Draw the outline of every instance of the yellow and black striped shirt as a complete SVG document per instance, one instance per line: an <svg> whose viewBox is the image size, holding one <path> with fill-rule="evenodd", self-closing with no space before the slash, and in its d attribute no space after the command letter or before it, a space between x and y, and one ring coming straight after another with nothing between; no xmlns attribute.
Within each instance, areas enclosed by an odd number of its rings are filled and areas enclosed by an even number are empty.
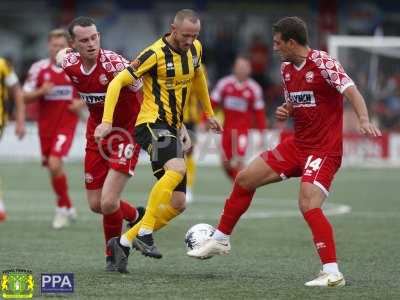
<svg viewBox="0 0 400 300"><path fill-rule="evenodd" d="M8 118L8 113L5 107L5 103L8 99L8 88L12 86L17 83L18 83L18 79L16 75L13 70L12 66L4 59L0 57L0 135L6 123Z"/></svg>
<svg viewBox="0 0 400 300"><path fill-rule="evenodd" d="M136 125L144 123L154 123L158 121L167 123L174 128L180 128L183 121L183 113L185 104L195 83L201 91L202 101L207 116L212 116L213 114L210 103L205 75L201 66L202 50L201 43L196 39L189 51L183 52L176 50L169 44L164 36L148 47L137 57L127 69L135 79L143 77L143 91L144 97L140 112L137 119Z"/></svg>
<svg viewBox="0 0 400 300"><path fill-rule="evenodd" d="M188 123L192 123L197 124L200 122L201 118L201 111L202 111L199 98L198 98L197 94L194 89L193 89L186 101L184 109L183 118L183 122L187 124Z"/></svg>

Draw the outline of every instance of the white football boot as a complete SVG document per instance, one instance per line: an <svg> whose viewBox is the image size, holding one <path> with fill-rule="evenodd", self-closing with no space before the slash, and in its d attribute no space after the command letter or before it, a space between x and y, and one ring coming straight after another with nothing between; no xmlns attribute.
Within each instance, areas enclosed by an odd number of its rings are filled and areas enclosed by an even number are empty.
<svg viewBox="0 0 400 300"><path fill-rule="evenodd" d="M342 273L334 274L328 273L321 271L320 271L319 275L313 280L309 281L305 283L305 286L316 287L340 287L345 286L345 281L344 277Z"/></svg>
<svg viewBox="0 0 400 300"><path fill-rule="evenodd" d="M231 247L229 241L219 241L212 238L209 238L203 245L196 249L191 250L187 252L187 255L194 258L202 259L206 259L211 257L214 255L228 255L230 251Z"/></svg>
<svg viewBox="0 0 400 300"><path fill-rule="evenodd" d="M70 222L75 223L77 219L77 213L75 208L73 207L72 207L68 209L68 217Z"/></svg>
<svg viewBox="0 0 400 300"><path fill-rule="evenodd" d="M70 226L69 212L67 208L65 207L57 207L56 210L52 225L53 228L55 229L59 229Z"/></svg>

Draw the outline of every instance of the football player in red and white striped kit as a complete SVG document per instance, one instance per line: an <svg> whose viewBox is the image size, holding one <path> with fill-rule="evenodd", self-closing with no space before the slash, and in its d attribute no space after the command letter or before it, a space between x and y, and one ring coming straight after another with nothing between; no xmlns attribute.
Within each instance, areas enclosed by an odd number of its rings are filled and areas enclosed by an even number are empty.
<svg viewBox="0 0 400 300"><path fill-rule="evenodd" d="M266 117L265 115L263 94L261 86L254 80L250 78L251 70L250 60L244 56L238 56L235 60L233 68L233 74L224 77L218 81L211 94L213 107L218 107L222 109L224 116L224 120L222 138L222 153L221 155L222 165L226 173L233 181L238 173L244 166L244 160L248 144L248 131L252 127L253 119L255 119L257 128L260 132L261 140L263 139L264 131L266 128Z"/></svg>
<svg viewBox="0 0 400 300"><path fill-rule="evenodd" d="M26 103L38 101L39 106L38 128L43 166L48 168L52 187L57 197L57 204L55 216L52 225L54 229L58 229L69 226L70 222L76 220L76 212L69 195L67 176L63 166L63 157L67 156L73 141L76 127L78 122L78 114L80 110L84 105L77 95L76 90L73 86L70 79L62 69L56 65L55 58L58 51L68 46L68 33L62 29L54 29L48 35L48 41L47 45L49 54L49 58L43 59L34 63L29 70L28 75L23 87L24 99Z"/></svg>
<svg viewBox="0 0 400 300"><path fill-rule="evenodd" d="M329 189L335 174L341 165L342 153L343 95L349 100L358 118L361 133L373 137L381 135L380 130L370 122L366 105L364 99L351 79L345 72L342 66L325 52L311 49L308 45L308 34L305 22L297 17L285 17L273 25L274 50L279 53L283 62L281 70L286 102L276 110L276 118L283 121L292 116L294 123L294 137L284 140L274 149L263 153L252 161L236 178L231 195L227 200L218 226L214 234L201 248L187 252L190 257L207 258L215 254L228 254L230 250L229 236L241 216L247 210L258 187L293 177L300 177L299 208L312 233L314 243L322 264L322 270L316 278L305 283L306 286L338 287L345 285L345 280L339 269L337 261L333 228L321 208L324 201L329 193Z"/></svg>
<svg viewBox="0 0 400 300"><path fill-rule="evenodd" d="M144 208L137 209L126 201L121 199L121 194L129 178L134 175L134 170L137 163L140 147L134 140L134 127L140 107L142 81L138 80L134 85L125 87L121 91L115 113L116 117L112 125L113 129L110 134L97 143L94 137L94 129L100 124L102 119L105 97L109 82L121 71L125 69L130 63L118 53L100 48L100 35L93 19L86 17L79 17L71 22L68 29L75 52L70 49L65 49L57 55L57 60L62 62L62 67L69 76L73 84L77 89L80 96L86 103L89 110L89 117L87 122L86 139L87 140L84 166L85 170L85 181L87 198L91 211L103 215L103 226L105 242L121 234L123 220L128 221L132 227L144 215ZM106 246L106 271L116 271L113 257L110 249Z"/></svg>

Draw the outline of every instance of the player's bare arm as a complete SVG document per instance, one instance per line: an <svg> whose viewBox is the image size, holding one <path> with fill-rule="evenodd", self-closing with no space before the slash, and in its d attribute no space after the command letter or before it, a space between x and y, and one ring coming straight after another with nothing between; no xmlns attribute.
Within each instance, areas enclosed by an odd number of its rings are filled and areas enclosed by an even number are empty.
<svg viewBox="0 0 400 300"><path fill-rule="evenodd" d="M108 86L104 104L104 110L103 114L102 123L97 126L95 130L94 135L96 142L100 140L110 133L112 129L113 115L115 108L117 104L120 92L123 87L134 84L136 80L132 76L126 69L121 72L112 80Z"/></svg>
<svg viewBox="0 0 400 300"><path fill-rule="evenodd" d="M18 138L21 139L25 136L26 131L25 124L25 104L24 102L22 89L19 83L15 83L10 89L13 95L16 106L16 122L15 133Z"/></svg>
<svg viewBox="0 0 400 300"><path fill-rule="evenodd" d="M50 93L54 86L55 85L51 82L45 81L47 82L44 82L42 86L41 86L37 89L31 92L24 92L23 94L23 98L25 103L30 103L35 101L45 95Z"/></svg>
<svg viewBox="0 0 400 300"><path fill-rule="evenodd" d="M70 105L68 107L69 110L74 113L79 114L81 110L85 107L85 103L80 98L76 98L72 100Z"/></svg>
<svg viewBox="0 0 400 300"><path fill-rule="evenodd" d="M68 48L61 49L61 50L57 52L56 57L56 64L58 67L62 67L62 65L65 55L74 51L72 48L66 47Z"/></svg>
<svg viewBox="0 0 400 300"><path fill-rule="evenodd" d="M350 86L343 92L344 96L348 99L352 106L357 116L359 121L360 131L362 134L371 136L376 137L382 135L380 130L375 125L371 123L368 115L368 111L363 97L355 86Z"/></svg>
<svg viewBox="0 0 400 300"><path fill-rule="evenodd" d="M182 142L183 150L185 152L189 151L192 147L192 142L189 134L185 125L183 123L182 126L180 130L180 134L179 134L181 142Z"/></svg>

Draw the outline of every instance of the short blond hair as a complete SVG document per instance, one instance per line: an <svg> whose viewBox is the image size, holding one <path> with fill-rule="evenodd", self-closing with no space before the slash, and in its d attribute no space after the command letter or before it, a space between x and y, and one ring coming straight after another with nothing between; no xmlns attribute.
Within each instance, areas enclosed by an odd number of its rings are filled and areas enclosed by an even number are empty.
<svg viewBox="0 0 400 300"><path fill-rule="evenodd" d="M193 23L197 23L200 20L199 17L195 11L190 9L182 9L177 12L174 18L174 23L176 24L181 23L186 19Z"/></svg>
<svg viewBox="0 0 400 300"><path fill-rule="evenodd" d="M53 39L51 38L55 38L64 37L68 42L70 39L70 37L67 31L61 28L57 28L50 31L48 35L48 40Z"/></svg>

